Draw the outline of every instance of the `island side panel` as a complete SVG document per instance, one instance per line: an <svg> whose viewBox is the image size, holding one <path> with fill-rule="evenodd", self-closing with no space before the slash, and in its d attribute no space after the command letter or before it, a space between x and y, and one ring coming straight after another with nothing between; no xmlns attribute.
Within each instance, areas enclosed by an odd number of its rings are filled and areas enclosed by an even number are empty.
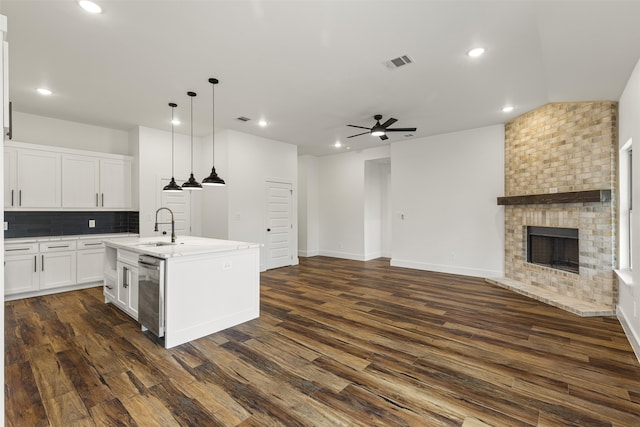
<svg viewBox="0 0 640 427"><path fill-rule="evenodd" d="M165 347L170 348L259 317L260 278L259 265L260 259L258 247L199 255L170 257L166 262L165 323Z"/></svg>

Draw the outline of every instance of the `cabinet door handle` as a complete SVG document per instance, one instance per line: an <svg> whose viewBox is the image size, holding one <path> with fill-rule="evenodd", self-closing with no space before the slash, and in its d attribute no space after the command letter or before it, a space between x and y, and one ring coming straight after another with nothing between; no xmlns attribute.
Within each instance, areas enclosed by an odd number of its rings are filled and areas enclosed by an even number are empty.
<svg viewBox="0 0 640 427"><path fill-rule="evenodd" d="M113 287L108 285L105 285L106 288L111 290L112 288L113 290Z"/></svg>
<svg viewBox="0 0 640 427"><path fill-rule="evenodd" d="M37 255L34 255L34 272L37 272Z"/></svg>
<svg viewBox="0 0 640 427"><path fill-rule="evenodd" d="M102 245L102 243L100 242L96 243L85 243L84 246L95 246Z"/></svg>
<svg viewBox="0 0 640 427"><path fill-rule="evenodd" d="M99 207L99 197L97 192L96 195L96 207Z"/></svg>
<svg viewBox="0 0 640 427"><path fill-rule="evenodd" d="M41 255L42 259L41 257L41 271L45 272L44 271L45 269L44 266L45 268L44 259L44 255Z"/></svg>
<svg viewBox="0 0 640 427"><path fill-rule="evenodd" d="M128 269L127 267L123 267L123 288L127 288L129 285L127 279L128 273Z"/></svg>
<svg viewBox="0 0 640 427"><path fill-rule="evenodd" d="M12 102L8 102L8 113L9 123L7 135L9 140L12 140L13 132L12 108ZM5 78L6 80L6 75L7 73L5 71ZM5 51L6 53L6 49L5 47ZM6 60L5 63L6 65Z"/></svg>
<svg viewBox="0 0 640 427"><path fill-rule="evenodd" d="M19 190L19 206L21 206L21 190Z"/></svg>
<svg viewBox="0 0 640 427"><path fill-rule="evenodd" d="M104 193L101 193L102 203L102 207L104 207Z"/></svg>
<svg viewBox="0 0 640 427"><path fill-rule="evenodd" d="M32 248L26 247L22 248L19 248L5 249L5 252L16 251L30 250Z"/></svg>
<svg viewBox="0 0 640 427"><path fill-rule="evenodd" d="M56 248L69 248L69 245L57 245L53 246L48 246L49 249Z"/></svg>
<svg viewBox="0 0 640 427"><path fill-rule="evenodd" d="M11 193L11 205L13 208L14 204L14 191L12 188Z"/></svg>

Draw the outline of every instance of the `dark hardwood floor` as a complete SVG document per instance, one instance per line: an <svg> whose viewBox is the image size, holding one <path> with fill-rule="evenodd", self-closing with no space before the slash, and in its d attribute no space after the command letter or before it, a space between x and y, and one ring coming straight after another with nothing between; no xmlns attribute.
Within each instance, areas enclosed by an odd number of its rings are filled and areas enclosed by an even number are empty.
<svg viewBox="0 0 640 427"><path fill-rule="evenodd" d="M616 318L581 318L487 283L481 279L389 267L388 260L361 262L316 257L301 260L301 265L269 271L261 275L261 318L166 351L142 333L135 322L110 305L105 305L100 288L5 303L5 422L7 426L308 426L398 426L640 426L640 366Z"/></svg>

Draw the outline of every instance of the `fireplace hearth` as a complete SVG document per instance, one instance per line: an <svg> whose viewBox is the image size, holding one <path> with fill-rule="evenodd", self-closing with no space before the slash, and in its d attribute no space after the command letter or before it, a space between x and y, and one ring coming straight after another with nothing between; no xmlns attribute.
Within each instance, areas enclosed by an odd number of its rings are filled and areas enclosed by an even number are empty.
<svg viewBox="0 0 640 427"><path fill-rule="evenodd" d="M579 274L579 250L578 229L567 228L527 226L527 262L577 274Z"/></svg>

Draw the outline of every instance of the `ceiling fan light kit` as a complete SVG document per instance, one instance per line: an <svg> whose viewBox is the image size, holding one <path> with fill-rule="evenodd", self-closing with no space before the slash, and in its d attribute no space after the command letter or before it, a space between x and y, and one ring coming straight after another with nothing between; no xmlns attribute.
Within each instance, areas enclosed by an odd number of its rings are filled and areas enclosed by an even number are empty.
<svg viewBox="0 0 640 427"><path fill-rule="evenodd" d="M394 118L390 118L382 124L379 123L383 116L378 114L373 117L376 121L375 125L370 128L354 125L346 125L352 127L363 129L367 129L368 131L346 137L351 138L362 135L367 134L378 137L382 140L388 139L387 132L413 132L417 130L417 128L388 128L398 120Z"/></svg>

